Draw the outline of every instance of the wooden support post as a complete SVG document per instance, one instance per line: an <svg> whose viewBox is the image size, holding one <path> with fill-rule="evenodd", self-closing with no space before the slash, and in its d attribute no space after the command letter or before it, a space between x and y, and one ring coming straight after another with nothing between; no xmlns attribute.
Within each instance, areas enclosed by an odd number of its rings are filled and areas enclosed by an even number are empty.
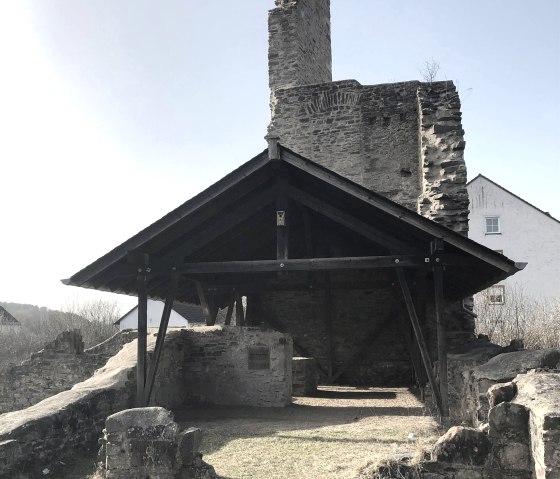
<svg viewBox="0 0 560 479"><path fill-rule="evenodd" d="M440 392L437 386L433 372L431 360L429 354L415 308L407 281L404 272L401 268L397 268L396 270L399 281L405 302L415 335L417 343L419 347L422 359L436 404L441 415L443 416L443 410L441 400Z"/></svg>
<svg viewBox="0 0 560 479"><path fill-rule="evenodd" d="M244 326L245 324L244 310L243 305L242 298L241 294L237 293L236 296L236 325L239 326Z"/></svg>
<svg viewBox="0 0 560 479"><path fill-rule="evenodd" d="M213 304L213 300L209 297L205 288L202 283L196 282L197 293L199 298L200 304L204 314L206 321L206 326L211 326L215 325L217 314L217 307Z"/></svg>
<svg viewBox="0 0 560 479"><path fill-rule="evenodd" d="M137 372L136 376L137 384L136 407L145 407L144 398L146 375L147 345L147 278L145 270L140 269L137 279L138 307L138 323Z"/></svg>
<svg viewBox="0 0 560 479"><path fill-rule="evenodd" d="M410 330L409 323L405 319L402 311L397 312L397 317L401 326L403 332L403 336L408 350L416 377L421 391L422 399L424 399L424 387L426 383L426 377L423 371L422 366L422 361L417 351L410 335Z"/></svg>
<svg viewBox="0 0 560 479"><path fill-rule="evenodd" d="M328 381L332 382L334 367L333 342L332 327L332 310L331 277L328 271L325 274L325 287L323 299L323 320L327 336L327 358L328 362L327 366L328 372Z"/></svg>
<svg viewBox="0 0 560 479"><path fill-rule="evenodd" d="M144 395L144 405L149 405L153 387L161 355L163 350L164 342L173 305L177 284L177 275L172 273L170 280L170 285L163 310L155 346L153 358L149 365Z"/></svg>
<svg viewBox="0 0 560 479"><path fill-rule="evenodd" d="M440 264L436 264L433 268L434 285L435 293L435 306L437 333L438 359L438 365L439 383L442 406L442 415L449 418L448 385L448 373L447 356L446 333L444 311L445 307L443 289L443 268ZM432 245L432 253L443 251L443 245L441 241L435 241Z"/></svg>
<svg viewBox="0 0 560 479"><path fill-rule="evenodd" d="M230 296L228 307L224 324L226 325L230 325L234 307L235 303L235 293L232 289Z"/></svg>
<svg viewBox="0 0 560 479"><path fill-rule="evenodd" d="M280 177L277 181L276 218L277 230L277 259L280 260L288 259L289 255L288 247L289 237L288 220L289 222L288 213L287 186L287 179Z"/></svg>

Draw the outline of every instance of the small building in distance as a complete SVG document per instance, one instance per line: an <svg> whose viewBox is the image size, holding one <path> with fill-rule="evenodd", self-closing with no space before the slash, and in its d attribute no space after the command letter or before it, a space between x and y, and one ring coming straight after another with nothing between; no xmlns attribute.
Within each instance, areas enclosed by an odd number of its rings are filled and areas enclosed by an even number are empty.
<svg viewBox="0 0 560 479"><path fill-rule="evenodd" d="M21 326L18 320L2 306L0 306L0 333L5 332L11 331L15 331L19 330L20 326Z"/></svg>
<svg viewBox="0 0 560 479"><path fill-rule="evenodd" d="M560 221L484 176L480 174L467 184L470 202L469 238L516 261L528 263L523 271L491 287L488 296L490 303L503 304L508 301L508 289L510 294L515 293L538 299L560 298Z"/></svg>
<svg viewBox="0 0 560 479"><path fill-rule="evenodd" d="M184 328L191 327L198 324L201 325L205 324L204 314L200 306L192 304L175 302L170 315L168 327ZM159 328L160 323L164 306L164 302L157 300L148 299L147 306L148 328ZM125 329L137 329L138 321L138 306L136 306L114 323L121 331Z"/></svg>

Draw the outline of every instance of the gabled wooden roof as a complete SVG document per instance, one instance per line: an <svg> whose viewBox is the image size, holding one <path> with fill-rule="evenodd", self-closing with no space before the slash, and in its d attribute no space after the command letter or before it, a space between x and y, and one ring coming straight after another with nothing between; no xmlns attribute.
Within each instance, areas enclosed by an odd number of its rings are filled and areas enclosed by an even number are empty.
<svg viewBox="0 0 560 479"><path fill-rule="evenodd" d="M136 267L132 258L150 258L149 297L165 298L172 266L182 273L177 301L198 302L192 278L212 285L222 282L240 283L256 276L263 285L271 268L249 274L196 273L196 269L180 270L185 263L243 262L270 259L272 267L276 256L276 198L281 187L289 199L289 258L345 258L399 255L429 255L431 241L441 238L446 253L454 257L454 265L446 268L446 288L451 297L462 298L479 291L513 274L522 268L506 257L409 210L279 145L277 159L270 159L267 149L219 181L67 279L62 283L83 287L136 295Z"/></svg>

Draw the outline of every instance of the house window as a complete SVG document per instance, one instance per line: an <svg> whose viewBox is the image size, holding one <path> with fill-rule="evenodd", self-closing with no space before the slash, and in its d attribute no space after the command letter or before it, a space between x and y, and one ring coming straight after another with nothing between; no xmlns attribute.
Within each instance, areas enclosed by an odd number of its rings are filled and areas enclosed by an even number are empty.
<svg viewBox="0 0 560 479"><path fill-rule="evenodd" d="M505 285L496 285L488 288L488 300L489 304L494 304L501 305L505 303Z"/></svg>
<svg viewBox="0 0 560 479"><path fill-rule="evenodd" d="M488 234L500 234L500 218L496 216L492 216L494 217L486 217L485 220L485 233Z"/></svg>

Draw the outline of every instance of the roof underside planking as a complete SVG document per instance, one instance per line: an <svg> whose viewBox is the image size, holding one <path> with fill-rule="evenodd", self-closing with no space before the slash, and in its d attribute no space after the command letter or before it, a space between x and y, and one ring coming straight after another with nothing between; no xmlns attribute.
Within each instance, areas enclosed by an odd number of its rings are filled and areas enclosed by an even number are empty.
<svg viewBox="0 0 560 479"><path fill-rule="evenodd" d="M63 282L72 285L136 296L136 260L149 261L148 295L152 298L166 298L172 267L180 276L176 301L199 302L195 282L201 282L225 293L233 287L243 292L280 288L304 289L310 287L299 273L276 274L281 266L283 271L326 269L352 271L357 288L368 289L393 274L386 269L396 263L403 267L430 268L436 256L429 256L433 240L442 240L444 255L439 258L445 265L445 295L449 298L462 299L512 275L522 267L505 257L401 206L279 145L279 159L270 159L266 150L125 242ZM281 195L287 196L288 245L289 261L277 262L277 199Z"/></svg>

